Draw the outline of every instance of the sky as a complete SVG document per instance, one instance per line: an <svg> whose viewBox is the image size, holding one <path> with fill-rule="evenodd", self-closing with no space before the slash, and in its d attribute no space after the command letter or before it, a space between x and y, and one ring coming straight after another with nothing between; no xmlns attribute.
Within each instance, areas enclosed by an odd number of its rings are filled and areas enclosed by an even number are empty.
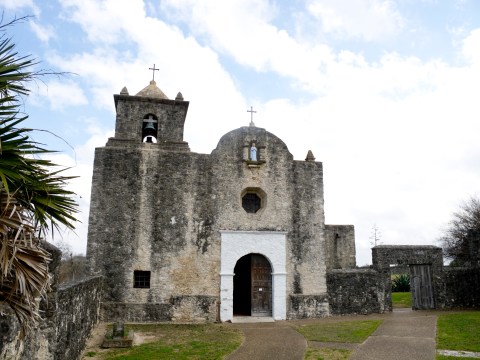
<svg viewBox="0 0 480 360"><path fill-rule="evenodd" d="M126 86L131 95L146 87L153 76L149 68L155 64L157 85L172 100L180 90L190 105L183 136L195 153L211 153L222 134L250 123L250 105L255 111L254 123L283 139L296 160L304 160L309 149L324 166L325 213L327 224L354 224L356 233L357 265L371 264L372 228L379 228L381 244L439 245L438 240L459 205L472 196L480 196L480 2L476 0L228 0L169 0L151 1L129 0L0 0L4 23L16 17L31 16L28 20L7 29L20 55L30 54L41 62L35 68L68 73L64 76L49 76L31 85L31 95L23 101L22 110L29 114L28 126L49 131L35 133L35 139L58 151L51 159L68 167L68 173L79 176L68 186L76 192L81 211L76 231L55 234L55 240L69 243L75 253L85 253L94 147L103 146L114 133L115 115L113 96Z"/></svg>

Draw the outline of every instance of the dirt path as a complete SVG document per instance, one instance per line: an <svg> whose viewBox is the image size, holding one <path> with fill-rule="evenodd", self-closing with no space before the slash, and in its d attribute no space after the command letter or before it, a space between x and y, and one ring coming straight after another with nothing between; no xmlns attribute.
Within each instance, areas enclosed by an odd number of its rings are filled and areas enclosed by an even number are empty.
<svg viewBox="0 0 480 360"><path fill-rule="evenodd" d="M103 349L101 346L103 342L104 337L107 331L108 323L100 323L93 329L92 333L87 341L85 349L81 358L83 360L100 360L102 356L110 351L110 349ZM149 334L145 334L136 332L134 335L133 345L139 345L145 342L154 341L156 338L156 336Z"/></svg>
<svg viewBox="0 0 480 360"><path fill-rule="evenodd" d="M100 347L107 329L107 323L99 323L93 330L90 336L87 341L86 346L81 359L100 359L96 356L90 356L87 354L100 354L103 349Z"/></svg>

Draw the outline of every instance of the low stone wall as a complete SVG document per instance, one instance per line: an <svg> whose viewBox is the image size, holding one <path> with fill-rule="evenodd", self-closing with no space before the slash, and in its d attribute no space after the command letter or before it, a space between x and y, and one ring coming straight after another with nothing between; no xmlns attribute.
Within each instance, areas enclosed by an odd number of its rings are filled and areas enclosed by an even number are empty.
<svg viewBox="0 0 480 360"><path fill-rule="evenodd" d="M41 308L44 317L34 328L22 335L21 327L14 313L7 305L2 303L0 321L2 330L8 330L1 336L0 351L0 360L30 360L35 359L50 360L72 360L79 359L84 349L86 341L90 335L92 329L99 322L100 308L100 303L102 296L102 277L94 277L78 283L62 287L49 293L47 302L42 301Z"/></svg>
<svg viewBox="0 0 480 360"><path fill-rule="evenodd" d="M329 316L328 296L327 294L319 295L299 295L289 295L289 309L287 318L290 319L315 318Z"/></svg>
<svg viewBox="0 0 480 360"><path fill-rule="evenodd" d="M101 305L102 321L107 322L114 322L118 321L125 322L162 322L171 321L172 315L172 304L166 303L127 303L103 302Z"/></svg>
<svg viewBox="0 0 480 360"><path fill-rule="evenodd" d="M443 272L445 281L445 308L480 308L480 268L453 268L445 267Z"/></svg>
<svg viewBox="0 0 480 360"><path fill-rule="evenodd" d="M218 297L201 295L193 295L191 296L175 296L171 298L169 303L124 303L106 302L102 303L102 320L106 322L113 322L117 321L130 322L165 322L169 321L188 322L213 322L218 320Z"/></svg>
<svg viewBox="0 0 480 360"><path fill-rule="evenodd" d="M78 283L61 287L59 289L57 295L55 352L54 359L78 359L84 350L86 342L92 330L100 319L100 304L102 297L102 289L103 277L94 277Z"/></svg>
<svg viewBox="0 0 480 360"><path fill-rule="evenodd" d="M185 321L190 322L214 322L220 319L217 315L219 311L218 304L218 297L202 295L192 296L176 296L172 298L173 312L172 320L181 322Z"/></svg>
<svg viewBox="0 0 480 360"><path fill-rule="evenodd" d="M381 313L386 312L385 301L385 288L381 276L377 271L369 269L353 269L351 270L332 270L327 273L327 284L330 307L330 311L332 315L358 314Z"/></svg>
<svg viewBox="0 0 480 360"><path fill-rule="evenodd" d="M20 359L20 357L16 355L24 352L24 342L21 335L21 327L13 310L4 302L0 302L0 360Z"/></svg>

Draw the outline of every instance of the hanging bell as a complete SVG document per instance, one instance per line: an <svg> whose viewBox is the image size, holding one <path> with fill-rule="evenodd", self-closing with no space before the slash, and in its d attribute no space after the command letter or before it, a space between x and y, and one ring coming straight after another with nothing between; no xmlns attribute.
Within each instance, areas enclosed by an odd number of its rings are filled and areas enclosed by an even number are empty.
<svg viewBox="0 0 480 360"><path fill-rule="evenodd" d="M143 129L143 132L144 136L156 136L156 134L157 132L153 122L146 122L146 124Z"/></svg>

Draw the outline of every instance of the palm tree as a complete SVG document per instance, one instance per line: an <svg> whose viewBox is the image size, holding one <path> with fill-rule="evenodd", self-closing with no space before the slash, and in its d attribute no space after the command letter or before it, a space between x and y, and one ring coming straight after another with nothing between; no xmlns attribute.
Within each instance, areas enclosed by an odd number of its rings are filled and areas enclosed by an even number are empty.
<svg viewBox="0 0 480 360"><path fill-rule="evenodd" d="M5 302L10 305L23 325L28 326L39 317L38 309L40 297L44 297L49 288L50 279L48 269L50 254L42 248L40 241L49 229L56 230L63 226L73 230L75 219L74 214L78 211L73 192L66 190L65 186L71 177L64 176L57 166L44 158L51 152L29 138L29 134L34 130L22 126L28 117L19 111L21 98L28 95L27 83L37 78L43 73L34 73L28 70L36 63L30 56L19 56L11 39L5 36L5 27L11 25L21 19L17 19L0 27L0 70L0 302Z"/></svg>

